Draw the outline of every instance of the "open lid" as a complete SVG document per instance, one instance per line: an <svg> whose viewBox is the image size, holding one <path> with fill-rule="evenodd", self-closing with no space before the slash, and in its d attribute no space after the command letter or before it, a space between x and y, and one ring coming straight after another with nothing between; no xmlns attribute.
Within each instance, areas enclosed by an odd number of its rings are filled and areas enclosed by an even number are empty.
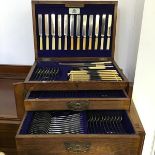
<svg viewBox="0 0 155 155"><path fill-rule="evenodd" d="M46 0L48 1L42 0L32 0L33 23L34 35L35 55L35 59L54 58L74 57L75 58L81 57L98 58L114 58L115 44L115 40L117 9L117 1L113 0L113 1L109 0L95 1L54 1Z"/></svg>

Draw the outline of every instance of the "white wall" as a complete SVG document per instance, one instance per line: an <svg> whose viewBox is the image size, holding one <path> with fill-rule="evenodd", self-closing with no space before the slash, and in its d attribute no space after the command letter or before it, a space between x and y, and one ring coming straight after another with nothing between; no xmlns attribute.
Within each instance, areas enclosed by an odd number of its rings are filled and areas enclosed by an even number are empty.
<svg viewBox="0 0 155 155"><path fill-rule="evenodd" d="M33 64L34 60L34 55L32 24L31 8L31 4L30 0L7 0L1 1L0 8L0 64L20 64L29 65ZM139 35L141 23L141 17L143 8L143 4L144 0L121 0L119 1L118 24L116 54L115 58L117 62L124 71L127 76L129 80L133 81L136 61L137 49L138 49Z"/></svg>
<svg viewBox="0 0 155 155"><path fill-rule="evenodd" d="M31 4L31 0L4 0L6 1L1 1L0 6L0 64L26 64L30 65L33 63L34 59L33 35L32 26Z"/></svg>
<svg viewBox="0 0 155 155"><path fill-rule="evenodd" d="M136 71L135 76L135 81L133 95L133 99L135 103L141 119L144 126L146 132L146 136L144 148L143 155L150 155L154 136L155 128L155 17L155 10L154 5L155 7L155 1L153 0L146 0L145 2L143 18L141 35L140 40L139 50L138 54Z"/></svg>
<svg viewBox="0 0 155 155"><path fill-rule="evenodd" d="M139 43L139 39L141 27L142 16L143 12L144 0L121 0L119 1L118 20L117 30L116 45L116 53L115 58L120 67L123 68L123 71L130 81L132 81L134 80L134 76L136 63L138 47Z"/></svg>

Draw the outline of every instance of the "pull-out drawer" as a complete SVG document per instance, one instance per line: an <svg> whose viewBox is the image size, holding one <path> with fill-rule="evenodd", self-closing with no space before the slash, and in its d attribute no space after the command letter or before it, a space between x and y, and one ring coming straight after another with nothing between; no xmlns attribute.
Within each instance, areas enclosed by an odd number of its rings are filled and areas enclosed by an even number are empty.
<svg viewBox="0 0 155 155"><path fill-rule="evenodd" d="M130 104L130 99L127 94L124 90L74 90L70 91L65 90L67 91L32 91L28 92L26 97L24 101L26 111L41 110L62 110L60 109L69 110L77 110L96 109L108 109L125 110L129 110Z"/></svg>
<svg viewBox="0 0 155 155"><path fill-rule="evenodd" d="M139 133L137 126L139 127L140 122L136 123L131 118L130 114L126 111L110 110L94 110L90 111L75 112L71 111L39 111L27 112L24 117L20 127L16 136L16 141L18 153L20 155L68 155L79 154L86 155L84 154L101 155L140 155L140 150L143 143L143 138L144 134Z"/></svg>

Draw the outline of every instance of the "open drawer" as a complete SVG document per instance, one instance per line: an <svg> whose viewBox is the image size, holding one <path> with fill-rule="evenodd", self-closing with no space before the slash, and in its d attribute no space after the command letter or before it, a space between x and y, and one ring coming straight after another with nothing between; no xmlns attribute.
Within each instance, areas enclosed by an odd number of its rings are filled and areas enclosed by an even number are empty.
<svg viewBox="0 0 155 155"><path fill-rule="evenodd" d="M24 101L25 109L26 111L41 110L78 110L97 109L108 109L125 110L129 110L130 106L130 99L126 92L123 90L73 90L67 90L65 91L30 91L28 92Z"/></svg>
<svg viewBox="0 0 155 155"><path fill-rule="evenodd" d="M141 147L143 144L144 133L141 133L140 122L138 122L133 119L133 115L126 111L110 110L93 110L89 111L76 112L70 111L35 111L27 112L24 117L16 136L16 141L18 153L20 155L37 155L69 155L78 154L107 155L125 155L140 155Z"/></svg>

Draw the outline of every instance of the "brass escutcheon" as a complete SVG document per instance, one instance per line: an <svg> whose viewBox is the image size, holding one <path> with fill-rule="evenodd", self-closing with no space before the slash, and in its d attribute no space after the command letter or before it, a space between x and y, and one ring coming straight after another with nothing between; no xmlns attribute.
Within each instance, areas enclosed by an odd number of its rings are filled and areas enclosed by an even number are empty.
<svg viewBox="0 0 155 155"><path fill-rule="evenodd" d="M90 142L64 142L65 149L69 152L77 153L88 152L90 148L91 144Z"/></svg>
<svg viewBox="0 0 155 155"><path fill-rule="evenodd" d="M77 111L87 110L89 106L89 101L69 101L71 102L67 102L67 106L70 110Z"/></svg>

